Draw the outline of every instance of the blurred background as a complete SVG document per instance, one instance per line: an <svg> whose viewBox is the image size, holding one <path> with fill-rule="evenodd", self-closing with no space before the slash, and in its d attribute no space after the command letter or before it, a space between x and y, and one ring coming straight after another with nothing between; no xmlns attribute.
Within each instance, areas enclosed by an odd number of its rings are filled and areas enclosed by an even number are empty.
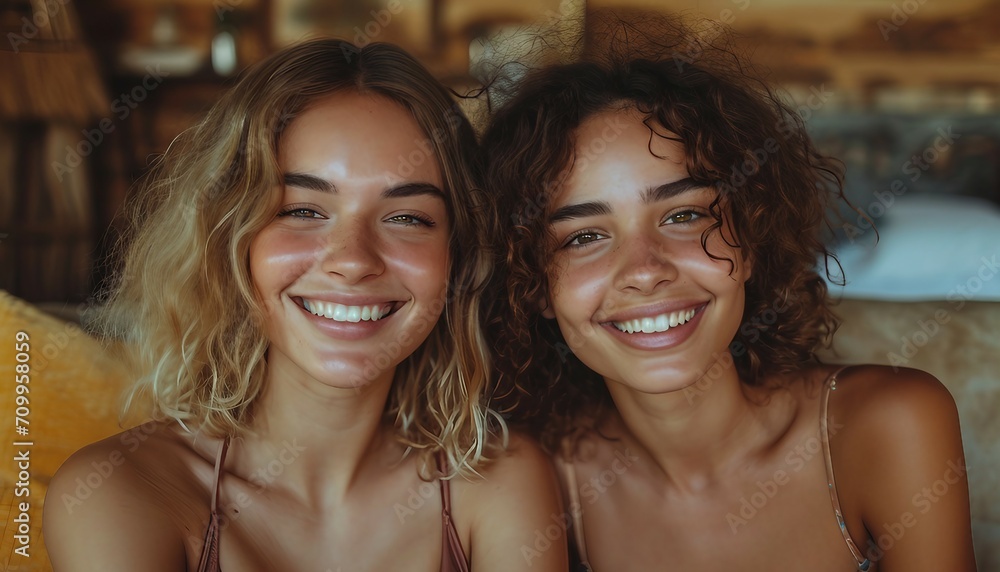
<svg viewBox="0 0 1000 572"><path fill-rule="evenodd" d="M918 367L937 375L953 393L960 411L973 501L973 519L980 570L1000 570L1000 387L1000 278L1000 90L1000 0L348 0L15 0L0 0L0 311L0 330L30 329L40 345L42 385L31 390L37 413L32 428L52 437L34 480L41 491L62 459L82 445L117 431L115 395L130 380L110 361L98 363L100 345L49 314L74 323L109 270L103 261L122 205L154 160L179 132L194 124L244 68L280 47L312 35L337 35L361 44L380 40L399 44L418 57L445 83L461 92L476 86L473 70L497 51L496 38L506 38L515 53L520 30L555 28L569 40L587 37L587 16L606 9L679 13L700 22L681 57L696 59L700 44L714 41L722 24L738 32L737 44L787 97L824 151L845 161L847 195L863 214L842 208L843 220L831 229L830 244L843 264L846 286L830 285L844 323L827 358L831 362L871 362ZM0 539L0 553L11 554L9 534ZM13 357L2 357L2 372L13 368ZM13 497L5 491L0 509L10 508ZM41 562L23 569L47 569ZM8 394L0 395L6 415Z"/></svg>
<svg viewBox="0 0 1000 572"><path fill-rule="evenodd" d="M848 163L848 192L864 210L876 190L901 177L914 190L966 194L997 202L1000 183L1000 0L955 0L947 3L924 0L687 0L507 0L500 2L457 0L93 0L79 6L69 0L0 0L0 171L0 288L34 302L84 301L102 277L108 229L133 185L178 132L193 124L244 68L277 48L314 34L334 34L362 43L388 40L417 54L447 85L471 86L470 60L483 52L482 39L517 26L569 26L568 34L582 34L583 14L604 9L668 11L707 22L691 40L692 49L718 34L710 25L725 24L738 32L740 46L796 104L823 148ZM946 141L918 163L905 164L934 142L940 127L963 122L959 138ZM850 229L837 229L841 238L858 238ZM907 168L923 175L913 182Z"/></svg>

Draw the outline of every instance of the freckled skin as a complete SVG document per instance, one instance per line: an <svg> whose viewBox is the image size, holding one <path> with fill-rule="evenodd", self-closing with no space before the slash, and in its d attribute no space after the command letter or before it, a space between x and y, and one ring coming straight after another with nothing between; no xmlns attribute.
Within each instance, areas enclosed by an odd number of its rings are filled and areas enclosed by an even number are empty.
<svg viewBox="0 0 1000 572"><path fill-rule="evenodd" d="M439 482L422 480L420 459L397 441L392 420L385 421L385 407L396 366L416 350L439 319L449 271L450 222L443 198L431 192L387 197L386 192L407 184L444 188L437 157L426 155L425 135L404 107L380 97L340 92L299 114L282 136L279 163L283 173L311 176L328 183L336 192L317 191L299 183L284 185L281 209L251 243L250 276L264 302L266 334L270 343L264 389L254 404L250 432L231 443L221 482L220 503L224 520L220 543L221 568L228 571L318 570L399 570L437 572L442 564L442 503ZM138 436L127 432L84 448L66 462L49 485L44 532L53 564L58 572L84 570L168 572L197 569L210 514L218 440L187 432L176 424L149 423ZM509 449L481 471L484 480L451 479L452 519L473 570L504 572L524 569L519 547L533 542L535 530L549 525L549 515L559 512L556 480L549 463L536 444L512 434ZM392 314L374 322L342 323L305 311L303 298L389 307ZM61 502L76 495L77 483L113 454L122 460L105 482L78 504ZM533 569L545 572L565 570L566 552L559 542L535 559ZM422 152L427 160L398 173L399 158Z"/></svg>
<svg viewBox="0 0 1000 572"><path fill-rule="evenodd" d="M555 197L552 208L598 200L610 204L614 215L596 216L559 222L551 225L559 247L553 261L550 306L567 340L579 340L572 348L590 367L612 381L652 391L675 390L694 383L711 364L712 352L727 346L742 317L744 293L743 287L751 272L740 251L727 246L719 233L713 233L709 246L713 253L736 262L732 273L728 260L713 260L705 254L700 241L702 232L713 222L707 210L715 195L711 189L694 189L667 201L646 202L640 199L643 190L689 177L682 161L684 151L678 143L660 138L653 139L653 152L664 158L658 158L649 153L649 131L633 113L624 120L628 126L581 170L573 171L562 192ZM636 350L617 343L603 324L617 313L665 300L688 300L691 306L707 304L700 329L681 346L662 352ZM600 136L608 119L600 114L583 123L576 135L580 146ZM579 230L594 232L594 237L577 248L562 244Z"/></svg>
<svg viewBox="0 0 1000 572"><path fill-rule="evenodd" d="M278 157L284 172L313 175L336 184L336 193L286 186L282 206L300 209L294 214L276 217L253 241L250 259L251 275L268 308L268 336L271 341L270 366L280 371L299 370L336 387L352 388L361 381L372 382L365 374L365 360L372 364L383 346L399 345L388 365L382 360L376 365L380 384L390 380L395 366L424 340L439 317L448 275L449 222L443 197L427 195L386 199L380 196L387 187L420 181L442 189L443 183L437 161L427 160L415 166L407 178L395 172L400 158L410 155L426 137L406 111L390 101L370 97L352 96L350 105L328 105L312 109L289 127ZM392 302L401 306L376 333L358 340L332 339L307 325L309 316L302 311L298 297L324 296L347 303L361 295L368 302ZM410 224L414 215L433 224Z"/></svg>
<svg viewBox="0 0 1000 572"><path fill-rule="evenodd" d="M570 348L586 365L604 377L617 409L596 433L584 436L572 461L574 478L561 460L558 464L570 513L580 513L586 554L595 571L702 570L799 570L845 572L858 569L836 522L827 484L819 421L824 381L836 368L812 365L764 380L761 388L742 383L727 350L743 320L746 281L753 279L753 254L729 247L718 232L709 237L708 250L735 263L709 258L699 241L711 218L702 217L715 195L711 189L693 189L659 200L644 200L645 190L687 178L681 144L653 137L651 154L649 132L637 111L615 109L592 115L576 130L577 156L583 156L609 120L625 124L620 136L576 169L550 205L550 216L575 205L603 204L602 210L549 224L556 241L543 317L556 320ZM864 551L870 530L877 541L887 530L904 531L869 569L887 572L923 569L974 570L966 480L951 468L964 465L957 415L952 398L937 380L921 371L857 365L841 375L830 401L830 441L840 501L848 532ZM623 334L610 323L676 306L697 306L702 314L671 337L659 334ZM915 514L929 502L920 492L947 473L955 481L925 516ZM579 504L573 506L570 488L574 481Z"/></svg>

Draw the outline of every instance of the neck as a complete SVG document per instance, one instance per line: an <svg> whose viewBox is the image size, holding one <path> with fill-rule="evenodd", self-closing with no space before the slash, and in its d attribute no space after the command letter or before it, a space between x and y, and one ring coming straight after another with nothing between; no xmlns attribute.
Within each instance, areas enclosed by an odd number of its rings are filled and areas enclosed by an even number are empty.
<svg viewBox="0 0 1000 572"><path fill-rule="evenodd" d="M364 387L342 388L322 384L287 362L269 363L265 389L255 405L251 431L239 444L240 466L255 485L281 488L308 505L318 507L342 501L366 470L379 464L388 448L395 450L383 423L383 414L394 371L389 371Z"/></svg>
<svg viewBox="0 0 1000 572"><path fill-rule="evenodd" d="M765 402L763 390L745 386L733 369L718 379L705 380L681 390L662 394L652 394L637 392L617 382L608 382L609 390L626 429L637 442L640 452L648 456L662 472L669 485L684 493L694 493L721 484L755 458L761 456L789 426L794 407L791 401L779 399L775 393Z"/></svg>

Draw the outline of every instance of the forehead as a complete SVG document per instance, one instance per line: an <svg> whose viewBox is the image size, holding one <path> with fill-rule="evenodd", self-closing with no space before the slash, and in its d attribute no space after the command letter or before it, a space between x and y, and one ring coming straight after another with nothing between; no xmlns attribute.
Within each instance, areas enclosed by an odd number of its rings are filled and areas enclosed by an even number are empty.
<svg viewBox="0 0 1000 572"><path fill-rule="evenodd" d="M645 116L633 108L604 110L585 119L575 132L572 170L554 200L555 206L597 198L607 201L609 194L618 197L637 196L646 189L688 177L684 147L680 142L669 139L678 137L656 123L644 124Z"/></svg>
<svg viewBox="0 0 1000 572"><path fill-rule="evenodd" d="M385 184L416 180L441 184L440 168L431 141L408 110L401 105L383 96L344 91L332 95L314 103L296 116L282 135L277 159L283 171L307 172L335 181L352 178L376 178Z"/></svg>

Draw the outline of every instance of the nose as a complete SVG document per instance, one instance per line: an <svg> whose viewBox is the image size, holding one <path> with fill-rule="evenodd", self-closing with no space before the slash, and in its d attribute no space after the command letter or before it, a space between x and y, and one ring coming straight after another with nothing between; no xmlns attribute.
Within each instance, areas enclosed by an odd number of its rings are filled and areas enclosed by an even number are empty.
<svg viewBox="0 0 1000 572"><path fill-rule="evenodd" d="M346 221L342 224L336 225L327 236L320 257L321 268L324 272L340 276L349 283L357 283L371 276L379 276L385 268L379 247L379 240L363 221Z"/></svg>
<svg viewBox="0 0 1000 572"><path fill-rule="evenodd" d="M629 291L645 294L651 294L660 286L668 284L677 279L678 271L668 247L660 234L656 231L633 236L624 242L617 258L618 271L614 286L621 291Z"/></svg>

